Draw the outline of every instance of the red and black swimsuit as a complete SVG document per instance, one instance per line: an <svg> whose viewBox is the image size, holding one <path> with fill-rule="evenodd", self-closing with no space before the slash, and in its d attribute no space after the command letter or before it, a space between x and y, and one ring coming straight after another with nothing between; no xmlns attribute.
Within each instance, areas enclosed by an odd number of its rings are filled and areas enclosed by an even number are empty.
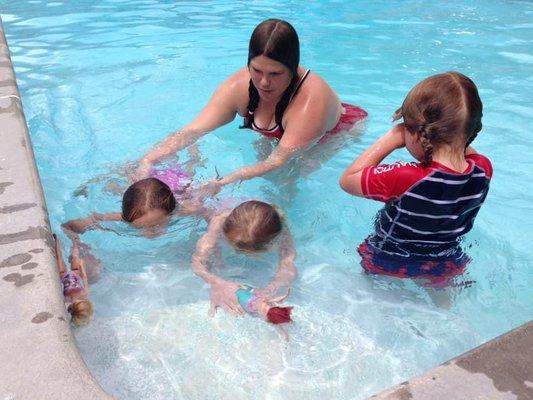
<svg viewBox="0 0 533 400"><path fill-rule="evenodd" d="M343 110L336 126L331 130L327 132L321 140L322 140L329 135L335 134L341 131L349 130L357 123L363 120L368 115L366 111L359 107L345 103L341 103ZM283 127L276 123L272 128L261 128L254 123L254 113L248 110L248 115L244 120L244 126L249 128L261 134L266 137L280 139L282 138L284 131ZM291 96L290 102L296 95L301 86L310 73L310 68L304 74L297 84Z"/></svg>

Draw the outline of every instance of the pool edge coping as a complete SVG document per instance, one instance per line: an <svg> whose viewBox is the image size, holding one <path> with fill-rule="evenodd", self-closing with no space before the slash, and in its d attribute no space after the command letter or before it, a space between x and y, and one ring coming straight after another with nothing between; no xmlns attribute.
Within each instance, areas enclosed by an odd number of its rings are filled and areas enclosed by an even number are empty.
<svg viewBox="0 0 533 400"><path fill-rule="evenodd" d="M525 400L533 398L533 320L482 344L438 366L369 398L366 400L443 400L447 399L460 400L485 399L496 400Z"/></svg>
<svg viewBox="0 0 533 400"><path fill-rule="evenodd" d="M64 303L59 280L46 204L25 117L1 17L0 18L0 144L0 235L0 306L2 310L0 332L0 359L10 361L0 363L0 392L5 400L28 398L51 399L112 399L101 387L89 371L80 354L73 335Z"/></svg>

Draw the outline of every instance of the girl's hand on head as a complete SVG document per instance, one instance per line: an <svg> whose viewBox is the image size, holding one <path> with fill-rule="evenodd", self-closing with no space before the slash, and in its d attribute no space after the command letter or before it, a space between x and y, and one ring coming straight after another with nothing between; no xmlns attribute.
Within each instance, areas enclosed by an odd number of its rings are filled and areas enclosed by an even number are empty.
<svg viewBox="0 0 533 400"><path fill-rule="evenodd" d="M211 288L211 305L208 313L212 318L215 314L217 309L220 307L226 312L233 315L244 315L245 312L239 303L236 294L238 289L244 288L243 285L235 282L223 281L222 282L213 284Z"/></svg>
<svg viewBox="0 0 533 400"><path fill-rule="evenodd" d="M393 147L397 149L405 147L405 136L408 132L404 124L400 123L393 126L385 135L388 141Z"/></svg>

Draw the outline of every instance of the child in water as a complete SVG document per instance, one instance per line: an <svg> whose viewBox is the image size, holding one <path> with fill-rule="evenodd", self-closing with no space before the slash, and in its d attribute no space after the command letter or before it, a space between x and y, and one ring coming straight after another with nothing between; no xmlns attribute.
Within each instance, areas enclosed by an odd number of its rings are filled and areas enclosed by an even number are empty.
<svg viewBox="0 0 533 400"><path fill-rule="evenodd" d="M278 211L272 205L259 201L253 200L244 202L230 211L224 212L213 217L210 222L207 231L199 240L192 260L194 272L211 285L211 306L208 314L213 316L217 308L222 307L227 313L242 315L244 310L236 294L241 289L248 288L238 283L227 281L211 272L209 268L209 261L215 250L219 237L223 235L235 250L245 253L255 253L264 251L270 248L275 239L278 239L280 259L278 270L273 279L265 288L252 290L255 297L274 301L273 297L280 288L288 286L296 276L296 269L294 265L296 254L294 249L291 235Z"/></svg>
<svg viewBox="0 0 533 400"><path fill-rule="evenodd" d="M448 72L427 78L418 84L409 92L402 105L393 116L394 121L403 118L403 123L397 124L355 160L346 170L340 180L341 187L348 193L384 202L385 206L378 214L375 224L375 231L358 247L363 267L367 272L403 278L419 278L428 281L428 285L439 287L446 285L454 277L463 273L469 258L461 249L459 242L461 236L471 230L476 216L487 195L492 174L492 165L488 158L476 152L470 145L481 129L482 105L476 86L468 77L457 72ZM379 165L392 151L404 146L418 162L385 164Z"/></svg>
<svg viewBox="0 0 533 400"><path fill-rule="evenodd" d="M73 251L72 256L72 269L68 271L64 262L59 240L54 233L56 258L63 290L65 300L69 302L68 311L71 315L73 323L77 326L82 326L89 323L94 313L94 308L92 304L87 298L89 291L88 281L84 266L83 260L80 259L77 251Z"/></svg>
<svg viewBox="0 0 533 400"><path fill-rule="evenodd" d="M100 262L90 254L90 247L81 242L79 235L89 230L101 228L99 223L105 221L122 221L142 230L143 234L148 237L154 237L162 231L172 215L183 216L202 213L203 209L200 203L193 199L183 199L176 211L176 200L170 187L159 179L151 177L136 182L127 188L122 199L122 212L104 213L93 213L88 217L69 221L63 224L62 228L73 243L72 252L77 251L90 265L89 273L90 277L96 276Z"/></svg>

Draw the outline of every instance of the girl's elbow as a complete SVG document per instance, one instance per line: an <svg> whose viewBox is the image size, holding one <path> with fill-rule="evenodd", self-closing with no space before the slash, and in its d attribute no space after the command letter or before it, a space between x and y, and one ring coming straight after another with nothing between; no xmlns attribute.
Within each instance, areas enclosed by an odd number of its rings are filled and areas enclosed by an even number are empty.
<svg viewBox="0 0 533 400"><path fill-rule="evenodd" d="M339 181L339 185L343 191L350 193L351 193L350 188L350 181L348 178L347 174L343 174L340 178Z"/></svg>
<svg viewBox="0 0 533 400"><path fill-rule="evenodd" d="M344 173L339 180L339 185L341 189L350 194L356 196L363 196L362 190L360 182L360 177L358 174L354 175Z"/></svg>

